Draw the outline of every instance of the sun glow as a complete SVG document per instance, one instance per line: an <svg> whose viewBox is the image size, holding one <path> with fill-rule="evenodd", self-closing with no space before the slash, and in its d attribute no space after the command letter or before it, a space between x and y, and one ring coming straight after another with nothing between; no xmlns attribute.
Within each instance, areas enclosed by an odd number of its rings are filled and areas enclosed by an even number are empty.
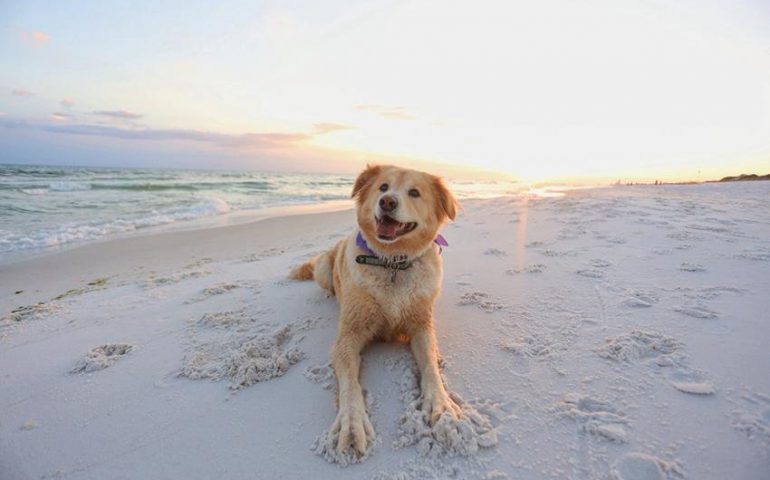
<svg viewBox="0 0 770 480"><path fill-rule="evenodd" d="M421 165L449 165L467 170L501 172L525 181L566 181L580 183L639 180L703 180L729 174L770 170L770 62L767 6L751 1L726 7L718 2L669 2L626 0L449 3L429 0L394 3L358 2L304 3L302 8L240 4L239 15L194 7L181 19L171 6L158 7L151 22L116 21L118 13L92 6L94 23L78 24L62 11L47 12L51 32L36 32L39 42L22 53L0 44L0 77L18 93L1 100L0 147L43 157L45 144L59 157L69 149L101 159L116 157L104 152L111 147L134 159L153 150L161 160L179 156L190 166L354 172L368 161ZM55 81L39 72L41 62L60 73ZM87 68L71 69L64 59L74 56ZM84 37L103 38L103 42L83 44ZM137 22L146 36L127 30ZM160 28L173 17L175 30Z"/></svg>

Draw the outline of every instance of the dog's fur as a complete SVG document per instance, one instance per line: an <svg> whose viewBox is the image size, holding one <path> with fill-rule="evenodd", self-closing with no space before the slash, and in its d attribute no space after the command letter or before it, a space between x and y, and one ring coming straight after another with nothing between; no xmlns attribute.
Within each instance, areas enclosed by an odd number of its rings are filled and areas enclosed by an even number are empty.
<svg viewBox="0 0 770 480"><path fill-rule="evenodd" d="M337 451L342 454L349 452L364 454L375 435L369 420L359 379L360 352L372 340L408 340L421 374L422 407L433 425L446 411L456 419L462 412L445 390L438 368L438 351L433 324L433 307L440 290L442 278L442 264L438 249L433 241L442 225L456 216L457 202L440 178L426 173L392 166L368 166L357 178L352 193L356 201L358 229L332 249L297 267L290 274L291 279L314 280L337 297L340 308L337 337L330 355L338 386L338 415L329 433L337 438ZM383 258L405 256L414 262L410 268L398 271L395 280L391 281L391 270L377 266L356 264L355 257L366 253L355 242L360 230L370 249ZM377 222L384 214L400 222L418 222L414 229L394 239L378 237ZM392 212L384 213L379 199L386 195L396 199L398 206ZM387 184L387 191L381 192L382 184Z"/></svg>

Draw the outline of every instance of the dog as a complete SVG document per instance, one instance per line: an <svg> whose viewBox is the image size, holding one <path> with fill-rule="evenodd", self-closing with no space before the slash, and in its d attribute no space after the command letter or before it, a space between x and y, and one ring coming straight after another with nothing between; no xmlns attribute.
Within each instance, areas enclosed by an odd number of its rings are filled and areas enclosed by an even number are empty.
<svg viewBox="0 0 770 480"><path fill-rule="evenodd" d="M360 354L366 345L374 340L393 341L408 341L419 369L422 409L433 426L445 412L457 420L461 415L461 409L450 397L444 386L439 370L439 353L433 325L434 303L440 291L442 280L441 246L447 244L437 232L447 221L455 219L459 204L441 178L427 173L393 166L376 165L367 167L356 179L351 193L356 205L357 230L334 247L292 270L289 277L298 280L314 280L323 288L335 295L340 308L337 336L331 353L331 361L338 387L337 405L338 413L329 433L335 440L338 454L364 455L374 438L374 430L369 419L359 378Z"/></svg>

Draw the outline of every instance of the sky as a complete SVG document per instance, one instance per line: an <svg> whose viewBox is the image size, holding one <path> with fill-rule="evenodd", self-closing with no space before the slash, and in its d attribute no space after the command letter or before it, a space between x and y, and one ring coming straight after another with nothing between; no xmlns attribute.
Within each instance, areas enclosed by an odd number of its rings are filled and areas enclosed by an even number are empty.
<svg viewBox="0 0 770 480"><path fill-rule="evenodd" d="M593 182L598 181L704 180L742 173L770 173L770 1L756 0L465 1L242 1L71 1L0 0L0 162L353 173L367 163L394 163L461 175L481 172L531 181Z"/></svg>

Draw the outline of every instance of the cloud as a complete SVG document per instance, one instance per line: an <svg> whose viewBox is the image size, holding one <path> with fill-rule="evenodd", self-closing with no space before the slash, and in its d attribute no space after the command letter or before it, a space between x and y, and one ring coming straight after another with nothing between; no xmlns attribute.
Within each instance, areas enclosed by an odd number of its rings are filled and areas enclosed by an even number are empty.
<svg viewBox="0 0 770 480"><path fill-rule="evenodd" d="M313 133L256 133L230 134L206 131L179 129L125 128L103 125L46 123L9 118L0 120L0 127L15 129L34 130L60 134L106 137L127 140L150 141L186 141L203 142L222 147L235 147L273 149L289 147L313 139ZM54 119L60 121L71 117L69 114L58 112L51 115Z"/></svg>
<svg viewBox="0 0 770 480"><path fill-rule="evenodd" d="M74 100L69 98L66 98L62 100L61 99L60 104L63 108L68 109L75 105L75 101Z"/></svg>
<svg viewBox="0 0 770 480"><path fill-rule="evenodd" d="M303 172L319 171L351 174L360 171L367 163L398 164L456 178L479 178L481 171L472 167L453 166L416 158L327 148L315 145L310 141L320 134L317 127L309 132L281 133L270 132L262 133L229 134L206 131L173 129L123 128L115 126L80 124L49 120L37 121L0 115L0 140L15 146L17 152L23 153L27 145L34 144L35 150L29 150L25 162L39 163L41 154L37 148L55 148L57 158L97 165L142 166L164 166L206 168L217 167ZM214 158L202 144L220 148ZM99 138L112 138L132 143L99 142ZM53 134L72 138L72 141L62 141L50 138ZM185 145L162 143L165 141L196 142ZM499 172L483 178L499 179ZM95 147L90 155L84 145ZM89 137L97 141L88 143ZM78 116L73 114L70 122Z"/></svg>
<svg viewBox="0 0 770 480"><path fill-rule="evenodd" d="M95 115L103 116L117 119L130 120L134 120L139 119L143 117L143 115L123 110L116 110L112 111L108 110L92 111L92 113Z"/></svg>
<svg viewBox="0 0 770 480"><path fill-rule="evenodd" d="M72 116L72 115L68 113L60 112L55 112L51 114L51 118L55 120L60 121L66 120L73 117Z"/></svg>
<svg viewBox="0 0 770 480"><path fill-rule="evenodd" d="M51 37L43 32L37 31L33 31L29 32L25 31L20 32L20 37L23 44L31 48L40 48L51 40Z"/></svg>
<svg viewBox="0 0 770 480"><path fill-rule="evenodd" d="M34 95L32 92L22 89L17 88L12 90L12 95L26 98L30 97Z"/></svg>
<svg viewBox="0 0 770 480"><path fill-rule="evenodd" d="M349 130L355 129L355 127L347 125L335 123L327 122L323 122L321 123L317 123L313 125L316 134L323 134L330 133L338 131Z"/></svg>
<svg viewBox="0 0 770 480"><path fill-rule="evenodd" d="M388 106L365 104L354 105L357 110L372 112L388 119L411 120L415 118L404 106Z"/></svg>

